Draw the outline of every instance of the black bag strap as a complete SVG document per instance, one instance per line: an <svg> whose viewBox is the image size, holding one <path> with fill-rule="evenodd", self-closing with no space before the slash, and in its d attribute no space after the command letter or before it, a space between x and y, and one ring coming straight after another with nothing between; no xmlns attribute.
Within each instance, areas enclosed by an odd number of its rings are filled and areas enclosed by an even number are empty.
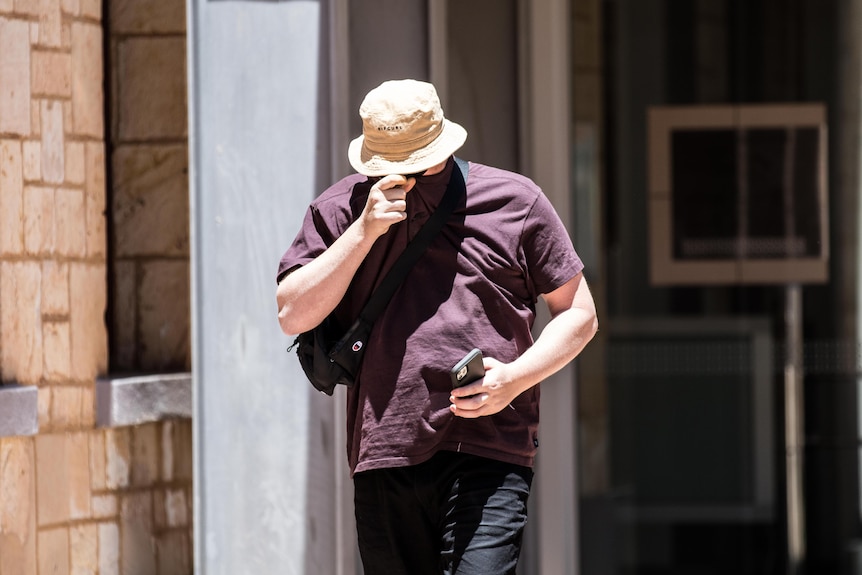
<svg viewBox="0 0 862 575"><path fill-rule="evenodd" d="M468 176L469 166L467 161L454 157L457 169L453 169L444 195L439 205L414 238L410 242L371 296L359 315L359 319L371 324L376 320L387 304L412 267L420 257L435 236L439 233L458 201L466 192L466 181Z"/></svg>

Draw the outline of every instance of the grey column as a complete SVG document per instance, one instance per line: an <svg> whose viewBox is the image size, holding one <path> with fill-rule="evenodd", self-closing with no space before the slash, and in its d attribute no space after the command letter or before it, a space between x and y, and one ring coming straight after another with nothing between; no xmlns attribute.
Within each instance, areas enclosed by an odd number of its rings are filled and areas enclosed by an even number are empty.
<svg viewBox="0 0 862 575"><path fill-rule="evenodd" d="M316 174L329 174L327 71L326 3L315 1L188 0L188 38L192 245L192 294L195 479L195 568L197 573L234 575L268 573L290 574L336 573L332 542L335 538L334 483L334 450L343 456L343 447L332 444L332 402L311 389L277 324L275 295L277 262L298 229L306 206L321 186Z"/></svg>

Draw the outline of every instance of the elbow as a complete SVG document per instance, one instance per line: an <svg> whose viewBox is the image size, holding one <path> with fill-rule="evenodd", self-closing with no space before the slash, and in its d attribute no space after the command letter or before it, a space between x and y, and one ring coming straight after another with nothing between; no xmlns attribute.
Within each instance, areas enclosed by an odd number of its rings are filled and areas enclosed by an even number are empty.
<svg viewBox="0 0 862 575"><path fill-rule="evenodd" d="M277 315L280 327L283 333L287 335L295 335L303 331L297 329L295 318L295 313L292 313L293 309L287 284L283 279L279 284L276 293L276 300L278 312Z"/></svg>
<svg viewBox="0 0 862 575"><path fill-rule="evenodd" d="M283 333L287 335L296 335L307 330L299 323L295 313L292 313L292 307L286 303L279 307L278 316L279 325Z"/></svg>
<svg viewBox="0 0 862 575"><path fill-rule="evenodd" d="M599 327L598 318L595 310L592 310L585 322L584 322L582 334L585 336L585 341L588 342L592 340L597 333Z"/></svg>
<svg viewBox="0 0 862 575"><path fill-rule="evenodd" d="M278 315L279 326L284 334L292 336L311 330L319 323L314 316L310 315L313 312L304 307L295 305L295 302L287 301L279 302Z"/></svg>
<svg viewBox="0 0 862 575"><path fill-rule="evenodd" d="M277 315L280 328L285 335L293 336L311 330L320 323L324 318L317 316L318 310L280 293L277 299L278 311Z"/></svg>
<svg viewBox="0 0 862 575"><path fill-rule="evenodd" d="M597 314L593 312L592 320L590 324L590 340L597 334L599 328L599 324Z"/></svg>
<svg viewBox="0 0 862 575"><path fill-rule="evenodd" d="M280 327L283 333L287 335L294 335L299 333L302 331L296 329L294 318L295 314L291 313L292 307L290 304L290 300L283 291L281 285L279 285L276 298L278 311L277 316Z"/></svg>
<svg viewBox="0 0 862 575"><path fill-rule="evenodd" d="M298 332L293 331L293 327L290 321L289 316L286 312L284 307L279 309L278 315L278 319L280 327L282 331L285 335L294 335Z"/></svg>

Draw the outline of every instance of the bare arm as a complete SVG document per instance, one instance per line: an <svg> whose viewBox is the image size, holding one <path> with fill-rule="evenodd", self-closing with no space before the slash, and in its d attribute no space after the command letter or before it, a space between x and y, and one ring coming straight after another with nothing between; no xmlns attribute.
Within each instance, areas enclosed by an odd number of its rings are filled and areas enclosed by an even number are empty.
<svg viewBox="0 0 862 575"><path fill-rule="evenodd" d="M594 301L582 273L578 275L562 286L543 296L547 303L552 317L532 346L516 360L506 365L493 358L485 357L486 374L484 378L470 385L453 390L450 409L458 416L472 418L494 414L507 406L521 393L561 369L579 354L596 333L598 326Z"/></svg>
<svg viewBox="0 0 862 575"><path fill-rule="evenodd" d="M383 178L371 188L366 205L362 213L326 251L307 264L294 270L283 278L277 288L278 319L282 330L285 334L295 334L310 330L319 324L340 302L357 270L378 237L386 233L390 226L406 219L406 194L415 184L415 179L405 180L403 176L391 175Z"/></svg>

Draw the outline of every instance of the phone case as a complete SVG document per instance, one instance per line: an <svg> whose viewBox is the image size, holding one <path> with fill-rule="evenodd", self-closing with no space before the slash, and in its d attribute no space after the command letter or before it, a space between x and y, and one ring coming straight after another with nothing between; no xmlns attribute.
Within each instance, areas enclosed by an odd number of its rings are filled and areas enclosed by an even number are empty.
<svg viewBox="0 0 862 575"><path fill-rule="evenodd" d="M485 373L482 352L478 349L473 349L460 361L451 369L450 376L453 388L466 385L483 377Z"/></svg>

